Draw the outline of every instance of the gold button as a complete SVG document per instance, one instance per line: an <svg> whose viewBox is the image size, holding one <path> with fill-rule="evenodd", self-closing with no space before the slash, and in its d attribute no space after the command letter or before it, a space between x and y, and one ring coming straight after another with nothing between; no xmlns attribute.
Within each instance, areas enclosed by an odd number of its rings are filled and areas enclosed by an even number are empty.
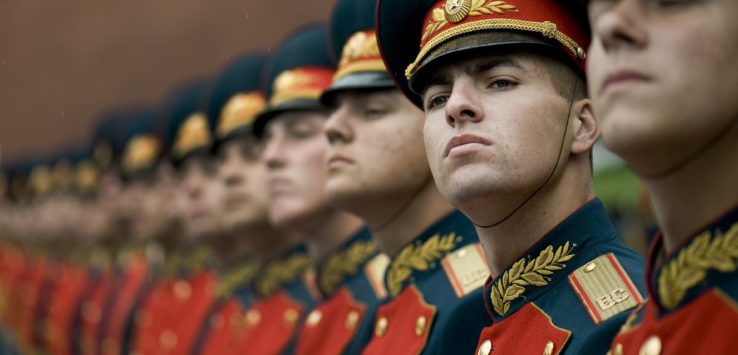
<svg viewBox="0 0 738 355"><path fill-rule="evenodd" d="M309 327L314 327L320 323L322 316L322 312L319 310L313 310L308 316L306 321L306 325Z"/></svg>
<svg viewBox="0 0 738 355"><path fill-rule="evenodd" d="M421 316L417 318L415 328L415 333L417 336L421 336L424 334L427 323L427 319L425 316Z"/></svg>
<svg viewBox="0 0 738 355"><path fill-rule="evenodd" d="M359 318L359 314L357 311L353 310L348 313L345 323L345 327L349 330L353 330L356 326L358 324Z"/></svg>
<svg viewBox="0 0 738 355"><path fill-rule="evenodd" d="M377 322L375 329L375 334L378 338L379 337L383 336L386 332L388 325L388 321L386 317L380 317Z"/></svg>
<svg viewBox="0 0 738 355"><path fill-rule="evenodd" d="M581 47L576 47L577 55L580 59L585 59L586 57L586 52Z"/></svg>
<svg viewBox="0 0 738 355"><path fill-rule="evenodd" d="M285 323L288 327L294 327L296 324L299 317L299 316L298 312L294 309L288 309L284 312L283 317L283 319Z"/></svg>
<svg viewBox="0 0 738 355"><path fill-rule="evenodd" d="M597 266L598 265L594 262L590 262L584 266L584 272L588 273L594 271Z"/></svg>
<svg viewBox="0 0 738 355"><path fill-rule="evenodd" d="M247 312L246 317L246 324L247 326L252 327L258 325L260 321L261 317L260 313L258 310L252 309Z"/></svg>
<svg viewBox="0 0 738 355"><path fill-rule="evenodd" d="M657 355L661 353L662 346L661 341L659 337L654 335L648 338L643 344L640 349L639 355Z"/></svg>
<svg viewBox="0 0 738 355"><path fill-rule="evenodd" d="M618 343L619 344L616 344L613 350L612 355L623 355L623 348L622 344Z"/></svg>
<svg viewBox="0 0 738 355"><path fill-rule="evenodd" d="M661 354L661 339L657 335L653 335L647 338L641 347L641 351L638 351L638 355L657 355Z"/></svg>
<svg viewBox="0 0 738 355"><path fill-rule="evenodd" d="M480 346L478 350L477 355L488 355L491 353L492 349L492 344L491 340L485 340Z"/></svg>
<svg viewBox="0 0 738 355"><path fill-rule="evenodd" d="M552 341L548 341L545 346L544 349L543 354L546 355L552 355L554 350L554 344Z"/></svg>
<svg viewBox="0 0 738 355"><path fill-rule="evenodd" d="M176 335L173 331L169 330L166 330L160 334L160 344L166 349L170 349L176 346L178 340Z"/></svg>
<svg viewBox="0 0 738 355"><path fill-rule="evenodd" d="M192 289L190 285L187 281L180 280L175 282L174 287L174 292L176 297L181 300L186 300L190 297L192 293Z"/></svg>

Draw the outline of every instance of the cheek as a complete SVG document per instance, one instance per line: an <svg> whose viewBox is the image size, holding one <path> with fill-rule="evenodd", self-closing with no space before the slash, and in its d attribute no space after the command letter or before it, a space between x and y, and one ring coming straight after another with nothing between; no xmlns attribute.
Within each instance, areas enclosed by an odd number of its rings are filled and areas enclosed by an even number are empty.
<svg viewBox="0 0 738 355"><path fill-rule="evenodd" d="M295 154L295 161L297 170L295 171L297 180L301 187L300 195L305 196L309 199L314 199L316 195L322 194L325 177L323 166L324 162L324 158L327 148L327 143L322 138L314 139L308 144L302 145L297 149L300 151Z"/></svg>
<svg viewBox="0 0 738 355"><path fill-rule="evenodd" d="M453 133L451 128L448 127L440 116L442 115L432 113L427 116L423 128L423 138L425 146L426 155L432 169L439 164L442 159L443 150L449 136Z"/></svg>

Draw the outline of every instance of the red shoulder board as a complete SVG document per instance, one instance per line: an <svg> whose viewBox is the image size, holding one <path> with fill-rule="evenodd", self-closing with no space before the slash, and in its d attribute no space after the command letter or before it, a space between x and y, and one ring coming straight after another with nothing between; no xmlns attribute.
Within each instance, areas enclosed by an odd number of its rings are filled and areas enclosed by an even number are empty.
<svg viewBox="0 0 738 355"><path fill-rule="evenodd" d="M344 287L338 291L335 295L308 314L298 339L296 353L300 355L319 354L341 354L353 338L357 328L364 316L365 306L356 301Z"/></svg>
<svg viewBox="0 0 738 355"><path fill-rule="evenodd" d="M427 343L429 331L436 312L436 307L426 303L421 294L414 285L407 287L395 298L389 303L382 306L378 309L373 336L363 353L364 355L409 354L420 354Z"/></svg>
<svg viewBox="0 0 738 355"><path fill-rule="evenodd" d="M476 353L481 355L496 354L559 354L566 344L572 332L554 325L550 317L533 303L528 303L506 319L482 330Z"/></svg>

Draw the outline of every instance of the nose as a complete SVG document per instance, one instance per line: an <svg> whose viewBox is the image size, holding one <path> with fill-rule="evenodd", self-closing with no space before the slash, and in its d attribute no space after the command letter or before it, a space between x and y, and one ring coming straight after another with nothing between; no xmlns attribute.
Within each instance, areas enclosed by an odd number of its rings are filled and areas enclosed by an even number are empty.
<svg viewBox="0 0 738 355"><path fill-rule="evenodd" d="M349 109L344 105L340 105L338 109L333 112L328 118L324 126L324 131L330 145L334 145L340 143L346 143L351 142L354 138L354 133L352 128L348 121Z"/></svg>
<svg viewBox="0 0 738 355"><path fill-rule="evenodd" d="M222 162L220 168L220 175L223 182L226 187L232 187L240 185L244 180L243 174L241 170L243 167L240 166L237 161L238 158L230 156Z"/></svg>
<svg viewBox="0 0 738 355"><path fill-rule="evenodd" d="M646 19L642 18L646 9L639 8L638 1L626 0L616 1L613 5L595 19L593 24L594 40L595 44L599 41L605 51L611 51L626 47L640 47L646 44L647 35L642 25Z"/></svg>
<svg viewBox="0 0 738 355"><path fill-rule="evenodd" d="M266 165L268 170L275 170L280 168L284 166L285 164L284 144L283 140L280 136L275 134L270 137L266 143L263 150L262 155L262 159Z"/></svg>
<svg viewBox="0 0 738 355"><path fill-rule="evenodd" d="M199 199L203 192L204 180L200 173L195 169L187 171L184 182L186 192L190 199L194 200Z"/></svg>
<svg viewBox="0 0 738 355"><path fill-rule="evenodd" d="M462 80L457 80L454 84L451 93L445 106L446 114L446 120L449 125L453 127L464 122L477 122L483 119L483 111L478 99L475 94L475 90L472 83L469 83Z"/></svg>

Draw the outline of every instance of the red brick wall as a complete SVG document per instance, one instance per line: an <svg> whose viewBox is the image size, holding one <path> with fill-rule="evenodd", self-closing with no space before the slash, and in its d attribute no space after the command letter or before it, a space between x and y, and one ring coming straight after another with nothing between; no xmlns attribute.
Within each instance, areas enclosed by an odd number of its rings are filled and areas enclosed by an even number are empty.
<svg viewBox="0 0 738 355"><path fill-rule="evenodd" d="M333 0L65 0L61 1L27 0L0 0L0 144L4 161L14 160L30 153L47 151L66 142L85 139L90 135L96 116L107 107L143 100L154 102L161 99L172 86L193 76L212 75L233 57L251 49L271 49L284 36L302 23L327 20Z"/></svg>

